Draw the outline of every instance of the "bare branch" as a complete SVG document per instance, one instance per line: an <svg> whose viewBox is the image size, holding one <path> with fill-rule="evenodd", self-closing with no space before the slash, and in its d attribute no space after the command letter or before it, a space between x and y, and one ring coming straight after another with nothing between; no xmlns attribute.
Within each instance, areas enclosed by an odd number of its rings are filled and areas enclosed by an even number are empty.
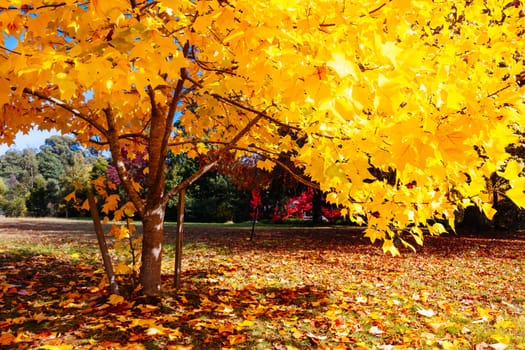
<svg viewBox="0 0 525 350"><path fill-rule="evenodd" d="M269 160L273 162L282 168L290 174L294 179L303 184L309 187L320 190L320 185L307 179L301 175L292 170L292 168L285 164L285 163L273 158L266 158Z"/></svg>

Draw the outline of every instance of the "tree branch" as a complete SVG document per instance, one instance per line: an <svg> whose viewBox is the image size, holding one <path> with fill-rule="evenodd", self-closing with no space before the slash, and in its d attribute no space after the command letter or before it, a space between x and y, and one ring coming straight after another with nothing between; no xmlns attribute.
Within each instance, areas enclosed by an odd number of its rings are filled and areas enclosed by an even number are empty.
<svg viewBox="0 0 525 350"><path fill-rule="evenodd" d="M104 136L107 136L108 131L100 124L90 118L89 117L67 103L61 100L51 96L48 96L37 91L34 91L27 88L23 88L23 93L34 96L40 99L53 103L53 104L70 112L76 117L81 119L90 125L91 125L97 130Z"/></svg>
<svg viewBox="0 0 525 350"><path fill-rule="evenodd" d="M4 46L0 45L0 49L4 49L5 50L9 52L7 53L14 54L18 55L20 56L31 57L34 55L22 53L15 50L10 49Z"/></svg>
<svg viewBox="0 0 525 350"><path fill-rule="evenodd" d="M252 127L266 115L262 112L257 111L253 110L256 116L245 125L222 149L218 150L218 152L215 160L205 165L197 172L182 182L170 191L169 191L167 195L163 197L163 205L166 205L168 200L177 194L183 189L190 185L203 175L212 169L217 165L221 155L235 148L236 143L249 132Z"/></svg>
<svg viewBox="0 0 525 350"><path fill-rule="evenodd" d="M137 210L140 216L142 217L144 213L144 203L139 193L135 189L125 165L124 160L122 157L119 141L118 134L113 116L110 107L103 109L108 125L107 138L114 165L127 194Z"/></svg>
<svg viewBox="0 0 525 350"><path fill-rule="evenodd" d="M280 161L276 159L270 158L266 158L282 168L286 171L297 181L307 186L315 189L320 190L320 185L305 178L301 175L294 172L291 167L290 167L283 162Z"/></svg>
<svg viewBox="0 0 525 350"><path fill-rule="evenodd" d="M263 149L258 147L253 147L258 150L256 151L240 147L235 147L236 150L248 152L259 155L260 156L275 163L275 164L279 166L289 173L295 180L309 187L316 189L320 189L320 185L316 183L309 180L301 175L296 173L291 167L287 165L283 162L279 160L269 156L266 154L271 154L275 156L280 155Z"/></svg>
<svg viewBox="0 0 525 350"><path fill-rule="evenodd" d="M209 95L222 102L233 105L241 109L249 112L258 114L259 113L263 114L263 118L279 126L293 130L298 132L303 130L302 128L288 124L284 123L269 115L264 112L258 111L248 106L246 106L236 101L214 93L214 94ZM327 139L334 140L338 140L347 141L352 139L348 137L342 137L326 135L320 133L314 132L309 134L312 135Z"/></svg>
<svg viewBox="0 0 525 350"><path fill-rule="evenodd" d="M215 160L203 166L198 171L194 173L189 177L184 180L179 184L173 188L164 196L162 205L165 206L169 200L171 198L178 194L181 190L185 189L196 181L205 174L212 169L217 166L219 160Z"/></svg>

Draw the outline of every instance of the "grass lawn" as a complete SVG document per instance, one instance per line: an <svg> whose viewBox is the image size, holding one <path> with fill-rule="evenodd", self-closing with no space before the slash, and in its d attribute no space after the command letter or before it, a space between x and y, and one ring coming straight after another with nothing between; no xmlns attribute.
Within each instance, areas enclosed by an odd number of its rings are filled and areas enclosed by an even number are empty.
<svg viewBox="0 0 525 350"><path fill-rule="evenodd" d="M0 219L0 348L10 349L337 349L525 349L525 237L518 233L504 237L484 236L464 236L428 237L417 253L404 251L402 257L385 256L377 245L371 245L357 230L338 228L293 228L259 227L254 241L248 241L250 226L230 228L226 225L187 225L185 234L182 287L178 292L172 288L174 226L168 225L164 261L165 282L163 302L156 306L145 305L137 296L110 296L106 290L94 233L89 221L20 219ZM131 278L122 278L122 289L131 290Z"/></svg>

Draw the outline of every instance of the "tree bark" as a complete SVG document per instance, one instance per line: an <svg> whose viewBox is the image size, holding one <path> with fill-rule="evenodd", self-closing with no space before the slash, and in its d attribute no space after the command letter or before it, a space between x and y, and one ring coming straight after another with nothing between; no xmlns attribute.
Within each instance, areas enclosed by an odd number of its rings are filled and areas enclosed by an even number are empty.
<svg viewBox="0 0 525 350"><path fill-rule="evenodd" d="M114 294L119 294L119 289L114 272L113 267L104 235L98 212L94 195L91 190L88 190L87 196L91 214L100 250L103 260L106 273L109 283L110 288L110 292Z"/></svg>
<svg viewBox="0 0 525 350"><path fill-rule="evenodd" d="M158 295L161 289L162 246L164 233L164 223L165 207L159 203L147 208L144 214L143 221L142 259L139 279L142 287L142 291L145 295L150 296Z"/></svg>
<svg viewBox="0 0 525 350"><path fill-rule="evenodd" d="M185 195L185 189L182 189L179 194L178 210L177 221L176 244L175 249L175 262L174 283L176 289L180 289L181 274L182 250L183 233L184 223L184 217Z"/></svg>
<svg viewBox="0 0 525 350"><path fill-rule="evenodd" d="M318 225L322 224L322 193L319 189L314 189L314 194L312 200L312 221L313 225Z"/></svg>

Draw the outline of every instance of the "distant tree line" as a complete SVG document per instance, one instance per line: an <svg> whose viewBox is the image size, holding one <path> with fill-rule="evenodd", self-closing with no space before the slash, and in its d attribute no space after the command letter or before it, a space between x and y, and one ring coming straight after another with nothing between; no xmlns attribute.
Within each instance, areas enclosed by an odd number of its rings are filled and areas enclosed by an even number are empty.
<svg viewBox="0 0 525 350"><path fill-rule="evenodd" d="M197 222L238 222L256 219L275 222L298 221L310 221L314 223L346 223L345 218L341 217L339 208L327 204L319 191L311 188L297 181L286 171L276 166L270 173L255 167L256 159L232 160L224 162L217 170L205 175L189 188L186 195L186 220ZM86 193L78 186L101 176L106 176L118 185L118 177L108 158L94 150L83 148L70 136L51 136L37 149L11 150L0 156L0 215L15 217L27 216L38 217L76 217L89 215L88 211L80 209L78 205L65 199L75 190L80 203L86 198ZM525 217L524 213L503 195L508 183L495 174L487 182L487 190L493 193L494 207L498 212L490 223L476 207L470 207L458 213L458 226L479 230L491 228L510 230L522 228ZM167 187L174 186L199 167L200 159L189 159L184 155L171 155L167 163ZM139 154L129 155L124 154L135 170L133 175L138 183L145 183L147 177L145 156ZM167 220L175 221L177 197L170 204L166 216ZM513 146L507 150L517 158L525 158L524 147Z"/></svg>
<svg viewBox="0 0 525 350"><path fill-rule="evenodd" d="M76 217L89 215L88 211L81 209L71 201L66 200L69 194L76 190L77 204L81 203L87 197L78 184L84 184L103 175L114 181L118 179L109 159L93 150L83 148L70 136L53 136L46 139L43 145L36 149L9 150L0 156L0 215L12 217ZM221 169L208 173L188 189L186 196L186 217L188 221L207 222L245 221L251 219L250 213L252 209L250 205L251 193L254 187L263 186L269 188L269 175L261 176L253 166L242 167L229 164ZM167 186L173 186L199 167L199 159L189 159L183 155L169 155L167 167L168 179ZM141 155L127 157L136 170L134 174L138 183L145 183L147 174L143 171L146 163ZM176 198L171 203L166 216L166 220L176 220ZM282 187L274 190L281 197L297 192L289 189L284 191ZM283 202L273 194L270 199L274 203ZM265 178L258 182L257 178Z"/></svg>
<svg viewBox="0 0 525 350"><path fill-rule="evenodd" d="M37 149L11 150L0 156L0 214L12 217L30 216L35 217L75 217L88 215L87 211L80 209L65 198L78 188L78 184L86 183L90 180L106 174L111 177L114 170L110 165L110 160L94 151L82 148L73 138L66 136L53 136L45 140L44 144ZM186 206L188 220L217 222L249 220L249 210L250 192L234 185L228 176L213 172L200 179L188 192ZM185 172L190 172L199 165L196 161L171 157L167 168L171 186L181 180ZM175 209L168 211L168 219L175 219ZM76 192L81 202L86 196L81 190ZM176 201L170 205L175 208ZM141 170L136 172L142 174Z"/></svg>

